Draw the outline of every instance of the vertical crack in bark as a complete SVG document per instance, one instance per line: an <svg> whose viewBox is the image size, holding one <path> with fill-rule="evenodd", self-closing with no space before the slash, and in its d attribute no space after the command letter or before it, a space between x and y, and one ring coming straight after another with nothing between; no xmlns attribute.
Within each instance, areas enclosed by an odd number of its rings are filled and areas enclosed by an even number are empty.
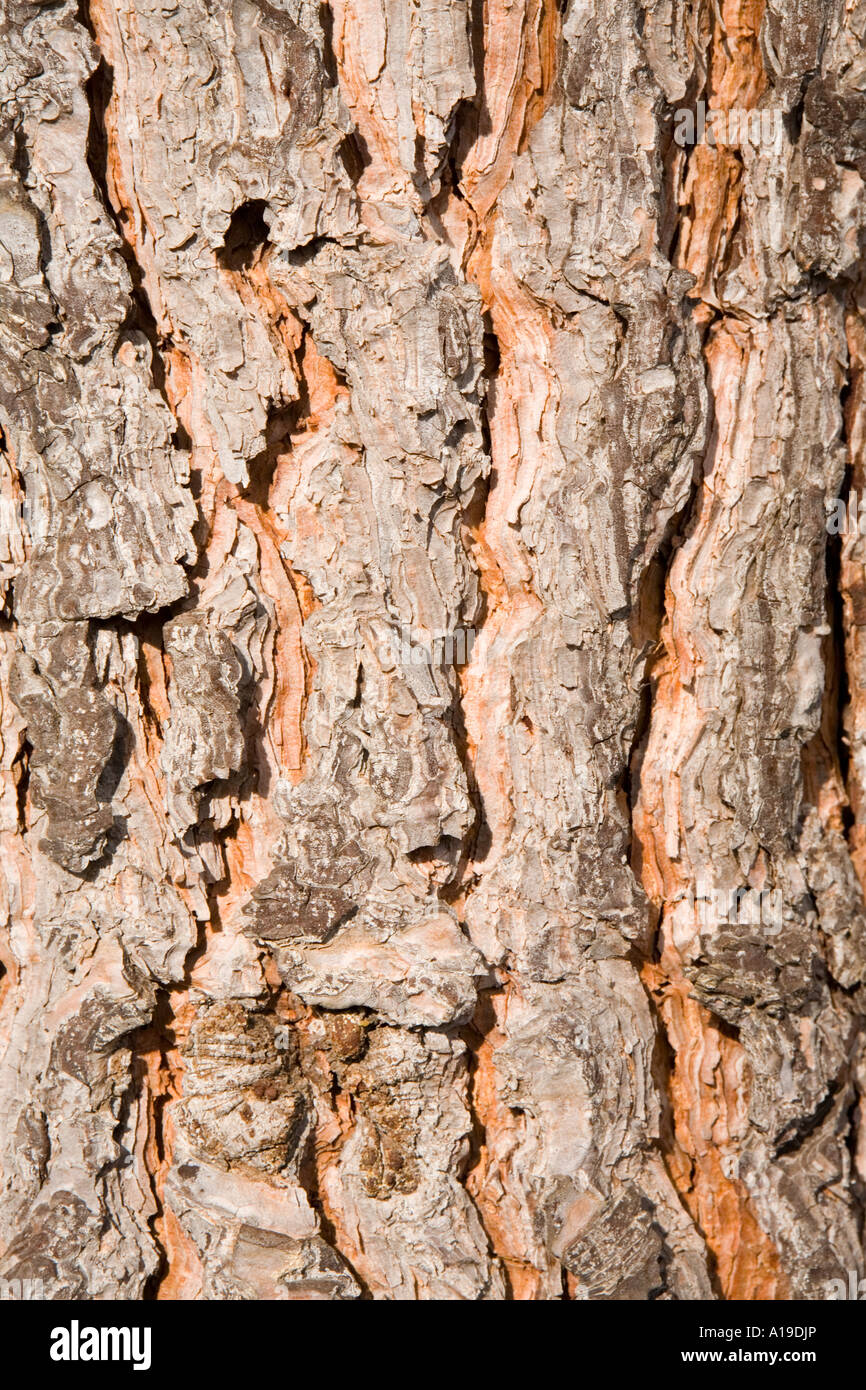
<svg viewBox="0 0 866 1390"><path fill-rule="evenodd" d="M301 1049L302 1063L315 1097L317 1120L299 1176L311 1204L318 1216L322 1233L330 1246L340 1254L357 1283L362 1301L372 1301L375 1295L363 1276L364 1255L363 1245L346 1227L340 1205L331 1200L329 1178L338 1170L343 1150L357 1127L352 1096L342 1088L339 1077L316 1035L317 1026L322 1024L323 1015L293 1000L295 1025Z"/></svg>
<svg viewBox="0 0 866 1390"><path fill-rule="evenodd" d="M146 1134L142 1150L144 1170L148 1177L156 1210L148 1221L159 1261L156 1271L148 1279L141 1297L150 1301L165 1297L178 1265L178 1249L183 1247L183 1238L164 1199L165 1178L171 1164L171 1142L167 1127L166 1106L179 1095L182 1071L174 1033L174 1017L168 990L160 990L151 1023L131 1038L133 1057L133 1077L137 1072L140 1093L144 1102Z"/></svg>
<svg viewBox="0 0 866 1390"><path fill-rule="evenodd" d="M528 368L520 369L516 356L518 339L533 341L527 325L536 317L542 343L546 336L540 312L505 266L493 267L497 197L511 178L515 161L547 106L556 78L560 15L551 0L535 0L503 10L494 2L473 7L472 32L476 77L477 126L462 141L451 168L455 179L445 223L462 240L461 263L480 291L487 332L485 431L493 472L466 519L485 606L469 663L459 674L463 758L478 813L471 862L459 889L461 917L487 856L501 848L506 826L490 822L477 771L479 762L507 764L496 744L506 716L498 708L498 670L507 649L538 614L542 605L533 591L531 563L507 517L516 482L513 471L518 459L509 459L507 425L497 433L495 415L507 416L522 391L530 391ZM493 1076L492 1055L500 1038L495 1006L507 1011L512 982L509 969L494 971L498 985L481 993L472 1026L463 1033L472 1056L469 1095L474 1139L463 1183L475 1202L492 1248L506 1273L506 1297L523 1301L541 1296L542 1279L522 1250L517 1196L505 1194L503 1208L493 1189L509 1180L503 1171L491 1186L491 1132L507 1145L507 1131L521 1128L522 1120L501 1103ZM505 25L519 25L519 76L504 86L494 43L488 38ZM544 361L537 362L540 374L547 372Z"/></svg>
<svg viewBox="0 0 866 1390"><path fill-rule="evenodd" d="M171 993L188 988L192 962L206 950L206 927L201 923L199 939L186 958L183 981L159 990L150 1022L131 1036L132 1084L144 1106L146 1131L141 1147L142 1166L149 1182L155 1210L148 1222L158 1259L157 1268L144 1284L143 1298L151 1300L161 1298L174 1278L177 1253L187 1242L164 1202L164 1181L171 1162L171 1146L166 1124L166 1106L180 1094L181 1067L174 1032L175 1015L170 1002ZM84 87L91 114L86 157L98 196L117 231L132 284L133 309L127 323L143 332L150 344L153 383L171 409L172 405L166 390L166 372L162 354L163 343L157 331L134 242L128 230L129 212L112 194L109 184L111 142L105 116L112 91L113 74L103 55ZM162 662L160 621L148 615L131 625L139 645L139 686L148 758L152 770L158 768L165 710L159 711L152 705L146 648L157 662ZM99 37L89 0L81 0L77 16L99 49ZM117 1126L117 1140L121 1142L124 1119Z"/></svg>
<svg viewBox="0 0 866 1390"><path fill-rule="evenodd" d="M150 768L159 769L168 710L166 659L162 634L165 619L194 608L210 566L210 548L220 546L221 510L231 508L256 537L266 593L272 588L276 612L273 686L259 716L252 701L244 736L254 761L248 779L259 798L267 794L268 764L263 740L273 740L275 759L295 781L303 776L305 707L315 670L300 638L300 625L315 606L309 584L286 562L281 548L285 537L271 509L271 493L280 461L294 436L308 426L313 392L322 408L322 371L315 384L308 381L304 363L315 350L269 277L267 231L261 215L264 202L245 204L233 215L221 257L224 271L249 313L259 319L300 388L296 405L270 417L264 452L250 463L250 485L242 488L221 477L200 409L200 366L161 306L158 326L148 291L159 287L156 269L143 263L136 229L146 227L143 211L134 207L135 189L125 187L121 154L116 147L116 118L108 120L114 80L104 52L86 87L91 111L88 160L98 191L120 237L133 285L135 324L151 342L154 381L177 423L176 439L193 452L193 493L199 512L198 557L190 573L190 594L168 613L144 617L131 626L140 644L140 685ZM165 1180L173 1163L171 1107L184 1095L177 1021L190 1013L190 996L196 982L195 967L203 963L214 938L225 930L220 916L245 882L242 819L237 813L212 842L224 865L223 875L204 887L210 915L186 960L183 978L160 992L151 1023L136 1034L133 1056L150 1128L141 1152L157 1211L149 1222L160 1262L143 1295L152 1299L186 1297L195 1284L198 1262L194 1247L164 1197ZM87 4L81 17L98 47L104 45L109 28L101 8ZM320 1203L312 1202L327 1227L327 1218Z"/></svg>
<svg viewBox="0 0 866 1390"><path fill-rule="evenodd" d="M866 282L862 281L851 292L845 317L849 352L848 375L842 397L847 463L846 476L840 494L846 517L846 524L828 538L828 553L834 563L829 579L833 618L831 639L834 643L838 688L833 734L841 778L845 787L847 804L840 810L853 861L861 885L866 893L866 785L861 748L866 737L863 630L866 625L863 600L866 595L866 571L861 557L863 528L861 504L866 498L866 308Z"/></svg>
<svg viewBox="0 0 866 1390"><path fill-rule="evenodd" d="M643 804L632 822L635 870L658 914L656 945L641 974L666 1037L662 1072L671 1108L664 1160L676 1188L708 1247L708 1270L721 1297L761 1299L786 1297L778 1256L755 1216L750 1194L737 1175L737 1136L727 1128L743 1098L745 1056L734 1032L694 999L675 950L663 945L666 916L672 903L694 889L689 879L681 879L683 866L669 860L661 878L655 865L659 850L652 845L653 816L663 820L666 813L656 798L670 796L662 773L646 761L663 746L651 744L652 731L677 718L680 656L672 632L670 569L680 544L700 526L702 490L711 485L718 428L713 422L703 485L697 487L683 516L666 569L664 600L650 678L651 699L642 748L633 752L633 778ZM703 333L708 382L712 379L711 355L724 320L713 286L729 263L740 214L742 163L735 151L699 143L685 163L683 187L692 199L687 229L681 212L672 256L695 276L694 316ZM707 101L713 109L753 108L765 84L759 38L765 0L726 0L716 9L709 63Z"/></svg>
<svg viewBox="0 0 866 1390"><path fill-rule="evenodd" d="M827 670L835 675L836 690L829 689L826 738L833 760L832 774L823 780L831 789L831 805L823 817L844 836L861 891L866 898L866 780L863 755L866 703L865 630L866 567L863 560L866 504L866 281L861 277L846 296L847 373L841 399L847 457L845 477L838 497L847 519L839 534L828 536L828 602L831 612ZM866 1155L863 1114L866 1107L866 1076L857 1056L856 1033L849 1048L849 1064L836 1089L849 1095L847 1144L850 1152L854 1196L859 1205L861 1242L866 1224ZM844 988L829 972L835 989Z"/></svg>

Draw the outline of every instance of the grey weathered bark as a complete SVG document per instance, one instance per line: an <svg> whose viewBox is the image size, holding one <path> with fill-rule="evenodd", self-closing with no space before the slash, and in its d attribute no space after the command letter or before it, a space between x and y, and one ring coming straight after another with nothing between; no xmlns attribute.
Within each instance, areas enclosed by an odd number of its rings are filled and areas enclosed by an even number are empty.
<svg viewBox="0 0 866 1390"><path fill-rule="evenodd" d="M834 538L826 516L837 496L864 490L864 292L858 280L866 223L866 5L863 1L417 0L6 0L0 32L0 402L3 527L0 1074L0 1277L42 1279L51 1298L815 1299L864 1262L866 866L866 548L857 533ZM768 118L740 126L680 132L698 109Z"/></svg>

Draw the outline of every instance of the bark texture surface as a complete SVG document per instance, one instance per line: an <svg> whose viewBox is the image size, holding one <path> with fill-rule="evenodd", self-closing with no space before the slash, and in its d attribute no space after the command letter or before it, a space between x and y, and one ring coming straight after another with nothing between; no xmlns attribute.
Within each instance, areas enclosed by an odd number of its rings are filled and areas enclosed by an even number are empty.
<svg viewBox="0 0 866 1390"><path fill-rule="evenodd" d="M866 493L866 2L857 0L4 0L0 25L0 962L0 1278L41 1278L50 1298L489 1300L816 1299L863 1264L866 1178L866 539L827 528L836 498ZM766 116L761 138L676 136L681 112Z"/></svg>

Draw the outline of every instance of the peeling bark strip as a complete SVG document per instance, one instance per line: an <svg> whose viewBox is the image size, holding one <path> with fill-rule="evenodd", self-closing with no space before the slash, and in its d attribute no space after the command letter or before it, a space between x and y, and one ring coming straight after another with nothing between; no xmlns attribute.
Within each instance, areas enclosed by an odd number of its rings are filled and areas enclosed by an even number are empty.
<svg viewBox="0 0 866 1390"><path fill-rule="evenodd" d="M6 0L0 20L0 1019L0 1279L41 1281L51 1299L825 1299L834 1281L863 1276L866 1185L866 621L864 537L826 525L840 497L866 492L866 289L859 276L866 226L866 3L749 0L643 5L637 0L184 0Z"/></svg>

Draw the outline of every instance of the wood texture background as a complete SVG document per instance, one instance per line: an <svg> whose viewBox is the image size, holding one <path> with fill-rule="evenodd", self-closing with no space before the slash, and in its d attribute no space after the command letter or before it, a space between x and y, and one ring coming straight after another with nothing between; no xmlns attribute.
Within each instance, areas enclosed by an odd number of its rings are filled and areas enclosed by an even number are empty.
<svg viewBox="0 0 866 1390"><path fill-rule="evenodd" d="M866 224L866 2L855 0L213 0L5 0L0 21L0 582L5 603L0 631L0 1277L42 1279L50 1298L474 1299L824 1299L829 1280L864 1274L866 834L866 542L826 527L835 499L866 492L862 254ZM770 140L679 145L674 121L696 106L775 115ZM467 662L444 659L435 642L458 631L475 634Z"/></svg>

